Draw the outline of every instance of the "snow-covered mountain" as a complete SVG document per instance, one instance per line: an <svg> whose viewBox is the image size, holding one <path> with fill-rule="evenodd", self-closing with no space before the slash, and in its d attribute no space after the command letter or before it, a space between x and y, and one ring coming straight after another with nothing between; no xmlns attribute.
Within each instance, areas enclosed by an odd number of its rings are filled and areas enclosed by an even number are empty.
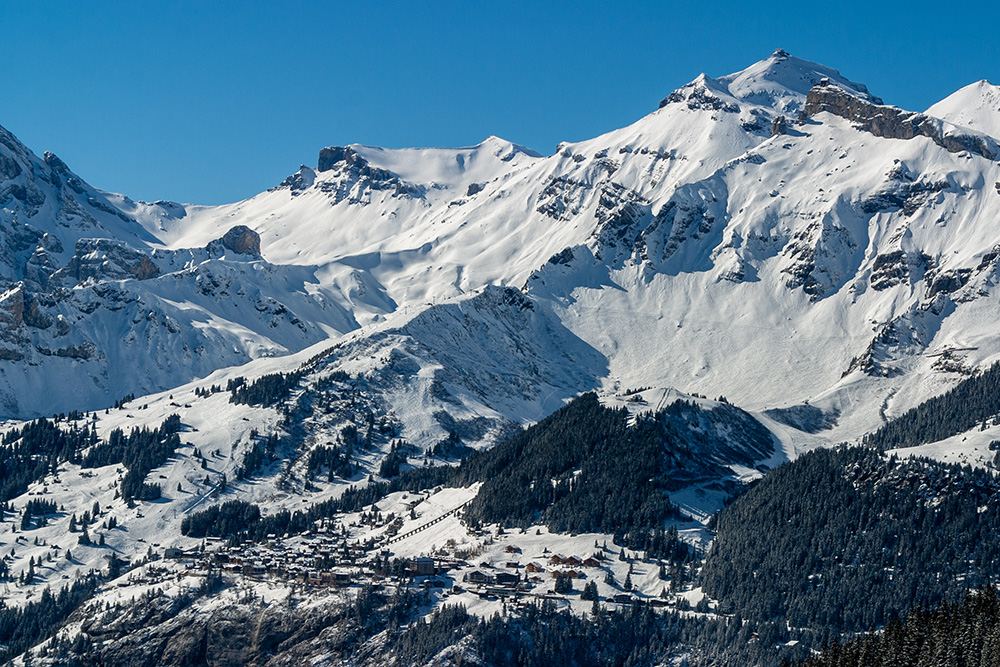
<svg viewBox="0 0 1000 667"><path fill-rule="evenodd" d="M738 480L750 480L807 449L858 438L1000 358L1000 96L988 82L974 83L919 114L887 105L858 82L780 51L740 72L716 78L703 75L665 96L657 109L627 127L543 155L495 137L465 148L384 149L358 145L322 148L316 161L255 198L223 206L139 202L91 187L51 153L40 158L0 129L0 413L7 452L43 466L8 499L35 541L30 544L13 523L0 529L0 561L14 574L38 567L37 579L5 591L12 605L30 601L34 587L107 567L108 550L137 561L148 550L198 547L198 539L180 534L181 522L220 499L257 502L268 516L312 507L410 468L454 463L551 414L571 398L590 390L640 425L643 413L686 402L691 418L665 430L678 461L700 461L711 474L672 477L668 486L684 541L705 546L704 522L727 501ZM499 533L473 535L455 513L477 496L472 486L391 492L336 520L352 541L386 540L384 513L399 517L395 555L427 555L448 538L470 552L508 560ZM144 473L159 488L154 500L122 497L133 462L107 454L124 437L171 421L178 441ZM939 459L986 466L993 458L1000 425L995 420L915 450ZM78 411L57 427L89 443L65 457L24 452L24 418ZM615 535L558 535L536 526L517 537L527 549L581 551ZM96 594L94 610L151 592L163 573L145 565L138 575ZM636 569L636 594L656 598L664 580L650 562ZM64 530L68 517L89 513L100 547ZM752 414L775 438L746 449ZM44 498L61 509L34 523L27 504ZM634 572L623 551L608 572L623 581ZM464 597L484 617L506 608ZM285 537L299 554L313 541L297 534ZM237 593L203 600L207 614ZM110 464L81 459L104 446ZM572 488L583 468L551 482ZM179 565L173 588L193 586ZM440 522L440 533L422 532L427 522ZM602 581L602 597L618 591Z"/></svg>
<svg viewBox="0 0 1000 667"><path fill-rule="evenodd" d="M442 333L421 347L419 366L447 356L451 375L473 374L484 352L455 340L481 340L479 321L440 315L475 311L476 295L489 286L520 288L526 307L547 315L537 331L504 319L529 344L544 346L557 329L568 367L585 358L554 391L523 345L503 364L525 398L516 407L504 398L507 388L453 384L464 408L516 422L529 421L570 395L594 387L670 386L728 398L757 411L808 404L832 416L830 438L855 437L998 356L995 317L997 211L1000 201L995 87L974 83L920 115L891 107L835 70L778 52L744 70L718 79L703 75L665 97L656 111L626 127L586 141L562 144L548 157L494 137L469 148L388 150L357 145L322 149L315 168L304 166L278 186L246 201L215 207L142 202L92 189L51 154L40 160L4 132L3 157L5 318L1 389L8 417L105 406L121 395L162 390L255 357L281 355L350 333L350 350L400 337L417 313L441 323ZM42 384L66 388L35 396L28 388ZM344 366L361 362L344 352Z"/></svg>

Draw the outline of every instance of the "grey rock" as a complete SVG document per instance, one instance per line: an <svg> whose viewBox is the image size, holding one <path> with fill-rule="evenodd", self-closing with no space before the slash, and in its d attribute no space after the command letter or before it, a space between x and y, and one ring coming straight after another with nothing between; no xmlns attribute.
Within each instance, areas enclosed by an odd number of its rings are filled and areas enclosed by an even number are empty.
<svg viewBox="0 0 1000 667"><path fill-rule="evenodd" d="M787 134L788 127L787 126L787 119L783 116L780 115L773 119L771 126L771 136L783 135Z"/></svg>
<svg viewBox="0 0 1000 667"><path fill-rule="evenodd" d="M959 132L945 133L941 121L923 114L906 111L896 107L884 105L875 97L875 102L859 97L825 80L808 91L806 104L801 113L803 120L825 111L851 121L860 129L879 137L899 139L911 139L918 136L925 136L950 152L968 151L990 159L997 158L997 146L984 136Z"/></svg>
<svg viewBox="0 0 1000 667"><path fill-rule="evenodd" d="M226 248L238 254L248 255L257 258L261 258L260 249L260 237L258 233L243 225L239 225L230 229L221 239L222 245Z"/></svg>

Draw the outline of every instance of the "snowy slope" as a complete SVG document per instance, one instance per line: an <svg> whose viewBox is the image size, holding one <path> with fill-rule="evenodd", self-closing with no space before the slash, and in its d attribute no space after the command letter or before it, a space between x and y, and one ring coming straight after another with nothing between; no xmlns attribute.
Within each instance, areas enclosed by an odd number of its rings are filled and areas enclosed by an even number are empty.
<svg viewBox="0 0 1000 667"><path fill-rule="evenodd" d="M961 89L929 108L925 113L994 137L1000 137L1000 87L985 80L980 80Z"/></svg>

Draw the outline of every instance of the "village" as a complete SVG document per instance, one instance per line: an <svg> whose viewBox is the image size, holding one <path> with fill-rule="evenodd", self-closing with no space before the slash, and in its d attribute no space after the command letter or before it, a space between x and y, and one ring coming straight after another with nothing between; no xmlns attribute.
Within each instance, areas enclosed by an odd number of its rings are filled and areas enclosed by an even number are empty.
<svg viewBox="0 0 1000 667"><path fill-rule="evenodd" d="M122 588L138 583L150 585L183 572L187 576L206 577L216 574L230 581L271 582L277 585L315 589L407 588L428 591L437 602L460 602L471 609L512 611L527 603L547 601L582 612L590 610L594 602L615 605L643 604L658 608L708 611L708 601L684 583L683 573L668 577L664 564L611 543L609 535L565 535L549 533L544 526L506 531L498 527L474 528L463 525L458 512L468 500L448 496L452 489L420 495L394 494L369 511L320 520L300 535L270 536L261 544L227 542L210 536L187 548L168 547L149 564L118 580ZM409 510L410 521L402 521L401 511Z"/></svg>

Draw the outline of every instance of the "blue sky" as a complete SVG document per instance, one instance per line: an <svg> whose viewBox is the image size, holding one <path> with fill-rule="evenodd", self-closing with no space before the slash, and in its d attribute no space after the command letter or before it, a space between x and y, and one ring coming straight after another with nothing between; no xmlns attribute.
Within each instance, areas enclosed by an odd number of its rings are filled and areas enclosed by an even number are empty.
<svg viewBox="0 0 1000 667"><path fill-rule="evenodd" d="M997 2L842 4L731 2L394 2L135 2L0 0L3 65L0 69L0 123L38 153L51 149L92 185L147 200L165 199L208 204L239 200L276 184L303 163L314 164L319 148L356 142L390 147L471 145L493 134L549 154L558 142L584 139L627 124L653 110L663 96L704 72L714 77L739 70L782 47L794 55L835 67L890 103L918 111L978 78L1000 83L1000 47L995 36L1000 14Z"/></svg>

